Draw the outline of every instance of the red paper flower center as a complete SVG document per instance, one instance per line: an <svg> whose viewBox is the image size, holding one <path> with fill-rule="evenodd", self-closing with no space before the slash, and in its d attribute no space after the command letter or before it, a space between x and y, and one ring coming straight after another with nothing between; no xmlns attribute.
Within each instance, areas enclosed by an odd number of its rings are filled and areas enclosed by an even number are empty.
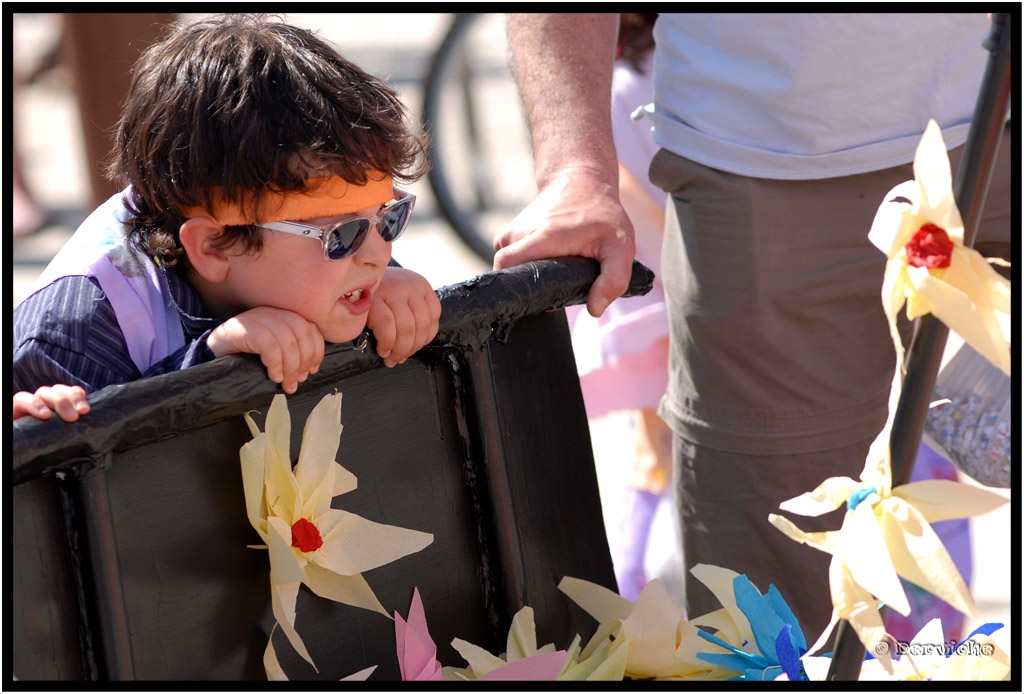
<svg viewBox="0 0 1024 694"><path fill-rule="evenodd" d="M317 550L323 545L323 541L319 531L316 526L305 518L301 518L291 527L292 539L292 546L298 548L303 552L311 552Z"/></svg>
<svg viewBox="0 0 1024 694"><path fill-rule="evenodd" d="M945 230L933 224L929 223L921 227L906 246L908 264L915 267L940 268L949 267L954 244Z"/></svg>

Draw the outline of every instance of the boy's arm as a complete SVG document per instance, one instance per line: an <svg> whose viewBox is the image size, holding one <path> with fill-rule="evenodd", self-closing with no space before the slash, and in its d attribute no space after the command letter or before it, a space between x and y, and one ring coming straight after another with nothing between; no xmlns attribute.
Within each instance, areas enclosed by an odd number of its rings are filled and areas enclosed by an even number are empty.
<svg viewBox="0 0 1024 694"><path fill-rule="evenodd" d="M316 325L294 312L271 307L258 307L239 314L225 321L211 332L205 343L216 357L239 353L250 353L259 355L268 372L268 377L276 383L280 383L285 393L294 393L300 383L305 381L309 375L317 372L324 356L325 340Z"/></svg>
<svg viewBox="0 0 1024 694"><path fill-rule="evenodd" d="M85 277L74 276L65 278L27 298L15 308L13 323L14 330L13 391L32 393L41 387L62 384L81 386L87 393L108 386L175 371L212 360L214 356L206 344L206 334L189 340L186 345L141 373L131 359L114 310L95 280Z"/></svg>
<svg viewBox="0 0 1024 694"><path fill-rule="evenodd" d="M388 368L402 363L434 338L438 331L441 308L439 299L427 280L413 271L389 265L374 297L368 316L367 325L373 332L377 343L377 352Z"/></svg>
<svg viewBox="0 0 1024 694"><path fill-rule="evenodd" d="M15 307L13 314L13 336L12 391L34 393L41 387L61 384L81 386L88 393L101 388L138 379L141 375L129 356L114 310L95 281L85 277L67 277L31 295Z"/></svg>

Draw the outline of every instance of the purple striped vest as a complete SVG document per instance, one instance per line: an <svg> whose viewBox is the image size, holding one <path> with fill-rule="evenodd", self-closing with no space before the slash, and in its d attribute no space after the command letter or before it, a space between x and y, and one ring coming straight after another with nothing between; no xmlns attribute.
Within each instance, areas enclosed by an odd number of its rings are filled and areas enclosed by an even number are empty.
<svg viewBox="0 0 1024 694"><path fill-rule="evenodd" d="M130 188L113 196L94 211L81 225L40 276L34 291L41 289L61 278L71 276L87 276L96 279L114 309L118 323L127 345L130 357L141 373L181 348L185 343L179 312L171 300L166 280L153 261L124 243L123 224L129 213L121 199L130 192Z"/></svg>

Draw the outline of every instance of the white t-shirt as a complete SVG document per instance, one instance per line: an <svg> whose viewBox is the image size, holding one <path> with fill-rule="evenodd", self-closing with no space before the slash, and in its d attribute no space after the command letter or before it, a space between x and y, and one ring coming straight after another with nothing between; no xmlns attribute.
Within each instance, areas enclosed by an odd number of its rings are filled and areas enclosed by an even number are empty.
<svg viewBox="0 0 1024 694"><path fill-rule="evenodd" d="M643 72L637 72L627 60L616 60L613 70L611 102L611 116L613 136L619 163L626 168L647 192L651 199L657 203L659 208L663 208L666 194L649 180L648 172L650 164L658 149L652 137L649 122L643 118L636 120L631 116L634 112L650 103L654 90L653 78L654 64L654 51L640 58L639 65Z"/></svg>
<svg viewBox="0 0 1024 694"><path fill-rule="evenodd" d="M857 174L909 163L929 119L937 120L950 149L965 142L989 52L982 45L990 30L986 14L886 14L661 14L656 24L655 100L653 106L654 139L660 147L710 167L752 177L780 179L817 179Z"/></svg>

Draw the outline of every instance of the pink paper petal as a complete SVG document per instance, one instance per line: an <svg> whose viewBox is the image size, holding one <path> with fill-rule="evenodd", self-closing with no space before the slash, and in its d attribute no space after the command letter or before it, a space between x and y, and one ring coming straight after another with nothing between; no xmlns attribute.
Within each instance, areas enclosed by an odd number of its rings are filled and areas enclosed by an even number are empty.
<svg viewBox="0 0 1024 694"><path fill-rule="evenodd" d="M436 659L436 646L429 634L422 602L418 591L415 587L407 622L396 611L395 619L396 645L402 681L439 681L443 679L441 665Z"/></svg>
<svg viewBox="0 0 1024 694"><path fill-rule="evenodd" d="M566 663L568 656L568 652L564 650L546 654L541 654L518 660L499 668L479 677L479 681L554 681Z"/></svg>

